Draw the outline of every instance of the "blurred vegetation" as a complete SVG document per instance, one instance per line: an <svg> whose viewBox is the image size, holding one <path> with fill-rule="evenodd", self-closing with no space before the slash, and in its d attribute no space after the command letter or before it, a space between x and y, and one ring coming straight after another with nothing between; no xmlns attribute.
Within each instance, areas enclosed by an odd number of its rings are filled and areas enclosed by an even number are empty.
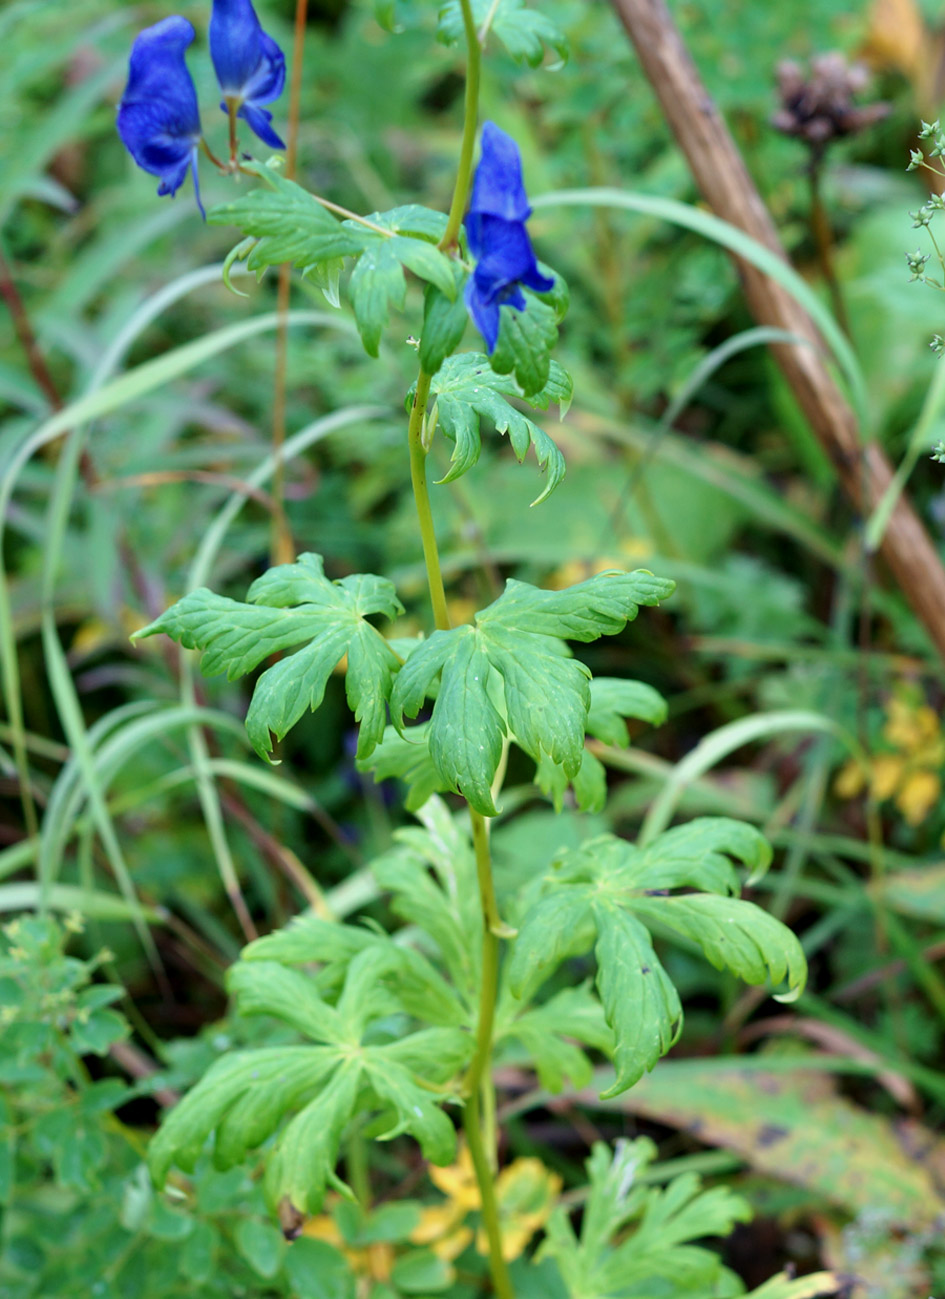
<svg viewBox="0 0 945 1299"><path fill-rule="evenodd" d="M0 724L0 908L10 919L0 960L0 1288L4 1296L335 1295L325 1279L340 1248L387 1293L437 1293L453 1244L475 1259L461 1167L428 1182L407 1145L380 1146L376 1168L401 1216L375 1227L325 1218L289 1256L249 1175L199 1171L196 1216L151 1193L140 1156L160 1109L248 1028L228 1020L222 975L245 939L305 909L393 921L363 863L388 845L399 818L386 789L357 772L340 674L319 714L296 727L272 770L252 757L242 731L245 685L198 679L169 645L127 639L186 589L195 567L237 596L269 562L272 498L263 466L272 441L274 333L218 334L275 308L275 280L234 279L246 299L227 292L218 273L233 233L201 222L187 193L160 203L115 136L114 114L134 33L168 8L103 0L11 0L0 13L0 269L36 335L32 366L9 313L0 320L0 398L7 645L15 645L38 836L23 815L14 751L15 711ZM491 596L490 574L554 586L628 560L678 580L674 600L588 654L594 671L642 678L670 699L670 721L623 752L595 746L612 775L606 829L632 829L685 755L712 736L718 749L680 792L681 813L731 813L759 825L779 850L763 900L800 933L812 967L812 988L791 1017L673 948L664 959L689 1002L682 1058L604 1110L585 1097L511 1119L506 1174L520 1254L560 1188L576 1185L593 1137L644 1133L659 1142L659 1169L692 1166L740 1191L757 1213L729 1242L727 1263L752 1284L784 1265L855 1274L852 1296L910 1297L944 1291L945 935L943 664L881 565L864 561L860 526L763 346L724 349L752 325L726 255L703 239L652 219L598 209L538 208L531 231L572 287L560 357L575 376L576 402L555 435L569 473L550 501L529 512L535 480L496 438L475 473L433 499L456 616ZM945 35L932 0L677 1L674 12L799 268L824 296L805 145L772 129L776 62L835 50L871 68L865 99L888 103L886 118L830 147L822 173L832 264L868 390L871 433L899 462L937 369L927 342L943 325L939 296L909 281L903 255L916 244L908 216L928 195L906 166L920 118L937 115ZM426 600L404 448L403 398L416 362L406 337L370 369L346 314L297 281L292 307L321 313L288 332L286 513L297 550L324 553L334 577L362 569L392 576L409 605L399 635L422 628ZM303 184L360 213L418 199L445 210L451 190L461 91L458 57L422 30L389 35L360 0L310 3L298 161ZM697 202L687 170L608 4L540 0L571 40L569 63L522 70L497 49L486 62L482 108L521 143L531 195L598 184ZM573 810L558 824L526 773L514 770L495 844L498 869L514 874L519 844L575 842L590 819ZM88 396L81 455L74 467L57 436L17 467L17 451L57 406ZM871 758L866 773L830 735L750 726L759 716L804 707L853 733ZM944 556L944 467L922 455L907 488ZM266 25L291 48L291 0L268 0ZM210 81L198 81L206 131L225 136ZM206 172L206 204L229 198L231 182ZM30 917L44 886L61 924ZM207 5L178 2L204 39ZM748 1064L728 1088L717 1081L742 1053ZM216 338L193 365L181 348ZM945 434L939 401L928 444Z"/></svg>

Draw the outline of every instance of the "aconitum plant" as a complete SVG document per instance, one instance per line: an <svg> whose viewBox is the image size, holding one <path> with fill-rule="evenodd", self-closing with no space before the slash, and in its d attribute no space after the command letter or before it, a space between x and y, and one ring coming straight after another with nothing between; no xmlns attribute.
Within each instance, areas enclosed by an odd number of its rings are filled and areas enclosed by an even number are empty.
<svg viewBox="0 0 945 1299"><path fill-rule="evenodd" d="M195 86L185 63L185 51L195 37L193 25L181 16L172 16L141 32L135 42L130 59L128 83L118 111L117 127L124 144L140 167L161 179L158 195L175 195L191 169L199 205L197 154L203 137Z"/></svg>
<svg viewBox="0 0 945 1299"><path fill-rule="evenodd" d="M490 847L511 749L531 762L539 791L554 805L600 812L607 796L605 770L584 741L628 744L627 718L657 724L666 708L656 691L641 681L594 676L574 649L611 635L674 592L670 575L611 569L565 589L547 590L514 579L467 623L453 625L434 523L426 460L437 439L451 449L450 466L436 492L476 467L483 436L505 435L520 462L531 448L545 479L535 504L546 501L566 471L562 452L529 413L571 402L572 379L552 354L569 296L559 273L535 260L519 146L491 121L479 129L478 72L498 14L515 53L536 39L523 5L452 0L440 7L443 37L465 37L468 83L452 201L446 214L415 204L365 216L347 213L283 175L278 160L255 163L237 151L241 121L273 149L281 146L268 110L284 81L284 60L247 0L216 0L210 25L210 49L230 126L230 165L259 181L207 215L210 222L238 227L235 253L256 273L288 263L350 309L368 355L376 357L391 313L414 309L405 275L422 283L422 308L410 322L419 370L406 399L405 444L429 595L428 633L409 640L389 634L403 607L393 581L373 573L331 577L331 558L307 552L260 575L242 603L204 589L193 590L138 635L166 635L201 654L204 672L236 678L260 669L245 721L261 761L305 714L320 707L331 674L341 669L358 732L357 765L379 778L400 777L417 822L371 868L407 931L393 935L370 923L341 923L311 912L248 945L228 975L238 1012L280 1023L276 1045L227 1052L167 1114L149 1151L154 1181L190 1195L184 1174L209 1156L218 1167L259 1169L272 1214L296 1249L318 1247L320 1293L346 1299L421 1294L559 1297L730 1296L745 1294L741 1283L699 1239L724 1235L748 1210L741 1198L688 1174L656 1190L643 1175L655 1152L648 1140L593 1146L579 1232L565 1203L548 1206L543 1244L510 1267L495 1079L496 1065L513 1060L551 1093L596 1082L611 1098L632 1087L680 1039L681 1000L650 933L678 937L717 967L789 998L807 973L801 948L790 930L739 895L743 882L768 868L771 850L755 828L724 818L702 818L629 841L609 833L517 865L514 883L497 890ZM194 34L183 18L165 18L136 41L118 128L138 164L161 178L161 194L177 191L202 139L195 95L182 58ZM422 1231L391 1236L390 1215L371 1207L377 1142L412 1138L431 1167L467 1168L481 1228L435 1254ZM359 1248L396 1239L396 1258L383 1278L357 1272ZM764 1288L765 1299L812 1293L781 1277ZM318 1227L329 1190L341 1252ZM462 351L470 316L487 347Z"/></svg>

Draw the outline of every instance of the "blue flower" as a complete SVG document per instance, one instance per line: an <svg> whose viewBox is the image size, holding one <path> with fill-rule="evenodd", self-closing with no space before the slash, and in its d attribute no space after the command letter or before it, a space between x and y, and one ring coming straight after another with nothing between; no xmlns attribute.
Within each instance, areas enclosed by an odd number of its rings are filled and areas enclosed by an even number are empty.
<svg viewBox="0 0 945 1299"><path fill-rule="evenodd" d="M255 134L272 148L284 149L285 145L271 127L272 114L261 106L276 100L282 92L285 80L285 58L278 44L262 30L251 0L214 0L208 33L211 57L224 98L220 108L229 113L231 103L238 107L237 116L245 120Z"/></svg>
<svg viewBox="0 0 945 1299"><path fill-rule="evenodd" d="M505 302L518 310L526 309L526 300L521 290L521 284L537 292L548 292L555 282L540 273L525 225L531 211L522 180L521 157L515 141L492 122L485 122L482 133L481 158L475 174L469 211L465 219L469 248L478 261L465 291L466 305L491 354L496 346L500 324L500 308Z"/></svg>
<svg viewBox="0 0 945 1299"><path fill-rule="evenodd" d="M172 16L142 31L134 42L130 58L128 83L118 111L117 126L120 137L137 164L146 171L161 178L158 195L175 194L185 179L188 169L192 169L197 202L202 214L197 178L196 157L202 133L195 87L186 66L184 52L194 39L194 28L184 17Z"/></svg>

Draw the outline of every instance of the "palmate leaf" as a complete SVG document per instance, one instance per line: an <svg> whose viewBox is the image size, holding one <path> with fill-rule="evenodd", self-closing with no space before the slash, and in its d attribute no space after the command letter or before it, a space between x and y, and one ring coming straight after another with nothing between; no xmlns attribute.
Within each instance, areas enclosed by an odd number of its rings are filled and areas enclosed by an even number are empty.
<svg viewBox="0 0 945 1299"><path fill-rule="evenodd" d="M234 989L238 980L243 1013L275 1013L303 1032L310 1029L302 1019L314 980L307 973L303 979L310 989L293 1009L279 1011L278 1006L292 1008L291 980L304 977L284 967L322 965L317 991L344 986L346 991L336 1010L329 1006L326 1012L343 1018L349 1027L364 1025L371 1016L382 1013L393 997L396 1008L437 1027L468 1026L468 1008L427 957L410 946L393 942L388 935L371 929L342 925L310 914L295 919L285 928L251 943L241 953L241 965L231 973ZM376 953L376 963L362 967L361 978L368 982L362 997L357 978L343 979L354 957L370 948ZM247 972L258 962L264 963L269 973L266 982ZM416 858L410 864L416 872Z"/></svg>
<svg viewBox="0 0 945 1299"><path fill-rule="evenodd" d="M594 677L590 683L590 704L585 727L586 734L613 745L626 746L630 739L624 718L635 718L657 725L666 719L666 704L657 691L641 682L611 678ZM585 749L578 772L572 779L546 755L542 756L536 771L535 782L553 801L557 811L561 812L565 793L570 783L573 787L577 806L582 812L595 813L602 811L606 801L607 787L606 770L597 757Z"/></svg>
<svg viewBox="0 0 945 1299"><path fill-rule="evenodd" d="M473 1014L478 1013L481 960L482 914L479 898L474 854L468 831L463 829L442 800L434 797L416 813L422 825L396 831L397 848L371 863L373 872L381 887L392 894L392 908L399 917L417 926L434 941L455 986Z"/></svg>
<svg viewBox="0 0 945 1299"><path fill-rule="evenodd" d="M650 1069L677 1041L682 1029L682 1007L676 988L657 958L647 928L632 914L609 900L593 904L592 910L598 936L594 950L598 967L597 984L606 1019L614 1034L614 1061L618 1083L617 1090L624 1090L642 1074L641 1063Z"/></svg>
<svg viewBox="0 0 945 1299"><path fill-rule="evenodd" d="M510 404L509 398L519 398L539 409L546 410L552 401L560 405L563 414L570 402L572 390L571 378L557 362L550 362L548 380L540 390L526 395L512 376L495 373L487 356L476 353L463 353L445 360L433 379L431 389L434 415L438 426L454 444L450 469L441 481L448 482L460 477L477 463L481 450L480 420L486 417L500 434L507 434L516 457L523 462L530 445L534 450L539 466L547 471L547 484L534 503L544 501L563 478L565 471L564 457L554 442L540 427Z"/></svg>
<svg viewBox="0 0 945 1299"><path fill-rule="evenodd" d="M546 294L539 295L527 289L523 291L527 306L524 311L507 304L500 308L500 328L496 346L490 358L491 367L496 374L513 374L526 399L544 389L550 377L551 355L558 340L558 323L567 310L569 294L563 279L545 265L540 265L541 273L554 276L555 286Z"/></svg>
<svg viewBox="0 0 945 1299"><path fill-rule="evenodd" d="M518 1004L506 995L500 1004L496 1019L495 1038L498 1048L505 1042L516 1042L525 1048L543 1087L554 1093L561 1092L567 1079L574 1088L582 1088L590 1082L592 1067L586 1054L576 1042L604 1051L610 1057L613 1053L613 1034L606 1022L601 1005L587 982L576 987L563 989L541 1005L515 1014Z"/></svg>
<svg viewBox="0 0 945 1299"><path fill-rule="evenodd" d="M211 208L206 217L210 224L235 226L258 242L247 253L247 267L260 275L267 267L287 262L307 274L320 264L342 257L359 255L365 245L360 231L342 223L321 205L308 191L271 168L251 164L251 168L265 186L246 192L238 199Z"/></svg>
<svg viewBox="0 0 945 1299"><path fill-rule="evenodd" d="M221 1168L236 1167L275 1136L275 1144L266 1155L265 1188L272 1208L286 1201L301 1211L316 1211L327 1183L333 1179L341 1141L352 1114L375 1111L382 1135L408 1133L417 1139L426 1158L445 1165L455 1159L455 1128L440 1106L446 1098L420 1083L445 1084L465 1068L472 1050L472 1035L450 1027L431 1028L391 1039L389 1013L405 1009L385 979L385 971L400 959L387 935L352 959L336 1006L323 1000L311 977L268 960L242 961L230 972L230 986L242 1014L272 1016L314 1041L316 1045L287 1045L235 1053L217 1062L198 1085L173 1108L150 1146L149 1162L154 1180L162 1186L173 1164L190 1171L211 1139L214 1163Z"/></svg>
<svg viewBox="0 0 945 1299"><path fill-rule="evenodd" d="M492 21L492 30L514 60L536 67L543 62L546 46L555 53L559 64L567 60L569 53L569 44L566 36L548 16L539 9L527 7L526 0L499 0ZM463 40L464 28L460 0L447 0L439 8L438 40L451 46ZM482 25L492 6L492 0L472 0L473 15L477 28Z"/></svg>
<svg viewBox="0 0 945 1299"><path fill-rule="evenodd" d="M728 970L750 984L762 984L769 978L775 985L786 982L789 990L777 999L792 1000L799 994L806 977L806 962L799 944L790 930L762 909L751 903L708 894L691 894L657 899L637 899L633 908L644 917L695 942L715 968Z"/></svg>
<svg viewBox="0 0 945 1299"><path fill-rule="evenodd" d="M393 727L386 728L382 741L367 758L357 762L359 770L372 772L377 782L398 777L407 785L405 804L408 811L417 811L434 794L451 788L432 760L429 745L429 724L422 723L401 734ZM595 677L590 682L590 705L585 726L586 734L610 744L624 746L629 742L625 717L659 724L666 718L666 703L652 687L636 681ZM535 782L553 801L560 812L569 783L573 788L577 805L582 812L598 813L606 801L607 783L605 767L585 748L577 774L572 779L543 752L536 767Z"/></svg>
<svg viewBox="0 0 945 1299"><path fill-rule="evenodd" d="M666 701L654 688L642 682L622 678L595 677L591 684L591 699L586 732L605 743L617 747L625 747L630 743L625 718L633 718L657 726L665 721L667 713Z"/></svg>
<svg viewBox="0 0 945 1299"><path fill-rule="evenodd" d="M203 650L202 669L207 676L225 672L231 681L248 672L269 656L307 642L306 646L267 669L257 681L245 724L249 737L259 756L267 757L272 749L271 733L281 739L306 711L320 706L330 674L347 655L346 690L348 701L360 726L358 755L367 756L382 737L386 721L386 704L399 660L378 631L365 619L375 613L391 619L403 610L390 581L371 575L358 575L332 581L325 576L320 555L304 554L295 563L270 569L249 588L248 603L240 603L202 588L192 592L135 635L135 640L162 632L186 647Z"/></svg>
<svg viewBox="0 0 945 1299"><path fill-rule="evenodd" d="M606 834L557 859L548 875L534 887L537 898L527 912L514 946L507 979L514 995L526 1001L563 960L594 948L598 966L597 984L607 1021L614 1033L616 1081L607 1096L626 1090L654 1065L679 1036L682 1014L679 998L654 951L647 926L673 931L695 942L714 966L730 970L750 984L787 984L783 999L799 995L806 978L806 963L800 944L790 930L753 904L730 896L737 888L732 857L756 869L766 865L770 854L756 830L722 818L704 818L666 833L642 850ZM696 887L712 892L671 894L670 889Z"/></svg>
<svg viewBox="0 0 945 1299"><path fill-rule="evenodd" d="M215 1063L201 1081L167 1115L149 1147L149 1165L156 1184L162 1186L172 1165L191 1172L202 1152L210 1134L219 1131L214 1157L218 1167L234 1166L276 1129L286 1111L311 1100L339 1061L338 1052L328 1047L284 1046L230 1054ZM230 1124L231 1139L222 1128L226 1116L233 1111L238 1122Z"/></svg>
<svg viewBox="0 0 945 1299"><path fill-rule="evenodd" d="M406 294L405 267L437 289L446 300L461 298L461 278L455 275L455 263L424 236L393 234L389 239L366 229L363 236L364 249L352 273L349 289L356 320L365 348L372 357L378 355L380 337L387 323L391 306L403 310ZM376 214L370 219L397 229L397 221L423 229L427 223L417 219L416 213L425 210L408 207L385 214ZM440 215L430 212L431 218Z"/></svg>
<svg viewBox="0 0 945 1299"><path fill-rule="evenodd" d="M455 262L436 247L446 225L446 216L415 205L402 206L385 213L373 213L363 222L337 219L305 189L270 168L253 164L250 168L265 184L234 201L213 208L208 215L210 223L237 226L253 243L242 242L229 258L246 258L248 268L260 275L267 267L288 262L324 286L331 301L331 282L344 258L357 258L349 288L357 325L367 353L377 357L380 338L392 307L403 308L406 292L404 267L436 287L449 303L461 298L462 276L457 276Z"/></svg>
<svg viewBox="0 0 945 1299"><path fill-rule="evenodd" d="M449 785L433 762L429 747L428 724L422 723L401 734L392 726L385 729L381 742L367 758L355 762L359 770L372 772L376 782L397 778L407 785L405 803L406 811L417 812L434 794L449 790Z"/></svg>
<svg viewBox="0 0 945 1299"><path fill-rule="evenodd" d="M453 262L455 292L451 298L445 294L433 283L429 283L425 288L423 325L419 347L419 356L422 367L427 373L434 375L459 344L467 327L468 315L462 290L466 274L457 262Z"/></svg>
<svg viewBox="0 0 945 1299"><path fill-rule="evenodd" d="M587 1299L606 1299L620 1295L664 1294L670 1299L685 1295L734 1295L742 1291L736 1277L723 1266L717 1254L691 1243L707 1237L728 1235L736 1223L751 1218L749 1204L723 1187L703 1191L699 1177L689 1173L676 1178L664 1189L647 1186L641 1178L658 1153L654 1143L642 1137L634 1142L619 1140L612 1151L602 1143L595 1144L587 1164L590 1185L578 1239L563 1209L556 1210L548 1226L543 1254L554 1258L571 1294Z"/></svg>
<svg viewBox="0 0 945 1299"><path fill-rule="evenodd" d="M435 633L413 651L399 673L391 695L391 718L402 731L405 717L415 717L428 695L437 694L428 731L430 757L448 787L462 793L473 808L485 815L496 815L491 790L506 733L538 764L545 754L571 778L577 774L583 758L585 725L590 700L588 668L571 657L564 638L586 642L620 631L642 605L653 605L671 592L674 584L641 570L631 574L608 572L563 591L545 591L510 579L502 596L478 614L473 625Z"/></svg>

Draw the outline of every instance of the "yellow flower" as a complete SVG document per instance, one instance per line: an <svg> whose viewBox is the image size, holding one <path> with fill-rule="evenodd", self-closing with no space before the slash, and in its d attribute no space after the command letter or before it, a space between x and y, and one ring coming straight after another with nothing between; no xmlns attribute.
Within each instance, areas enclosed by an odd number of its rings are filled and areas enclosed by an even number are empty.
<svg viewBox="0 0 945 1299"><path fill-rule="evenodd" d="M473 1230L462 1225L467 1209L452 1201L442 1205L425 1207L422 1211L420 1222L410 1236L411 1243L428 1247L442 1260L451 1263L461 1254L473 1239Z"/></svg>
<svg viewBox="0 0 945 1299"><path fill-rule="evenodd" d="M550 1171L536 1158L519 1158L499 1173L496 1183L503 1257L508 1261L512 1261L523 1253L535 1233L543 1227L549 1218L562 1187L562 1178ZM487 1243L484 1231L480 1228L477 1237L477 1248L481 1254L487 1253Z"/></svg>
<svg viewBox="0 0 945 1299"><path fill-rule="evenodd" d="M495 1184L499 1213L503 1255L507 1261L512 1261L523 1253L534 1235L547 1222L561 1188L561 1178L547 1169L537 1158L516 1159L498 1174ZM447 1197L446 1204L425 1208L418 1226L411 1235L411 1243L428 1246L442 1259L453 1261L472 1240L473 1232L463 1224L467 1214L480 1209L481 1201L469 1150L464 1147L456 1164L445 1168L430 1167L431 1180ZM476 1234L476 1249L483 1255L488 1253L485 1231L480 1226Z"/></svg>
<svg viewBox="0 0 945 1299"><path fill-rule="evenodd" d="M872 796L879 801L883 801L891 797L898 787L906 771L906 762L900 755L880 754L873 760L870 786Z"/></svg>
<svg viewBox="0 0 945 1299"><path fill-rule="evenodd" d="M912 754L924 754L929 746L941 746L941 731L939 719L933 710L926 705L915 706L900 696L891 699L887 711L887 720L883 730L883 737L895 747Z"/></svg>
<svg viewBox="0 0 945 1299"><path fill-rule="evenodd" d="M548 586L554 589L563 589L582 582L600 573L613 570L625 571L628 567L652 556L653 552L653 543L647 539L640 537L630 537L621 543L617 552L587 560L572 560L559 567L548 579Z"/></svg>
<svg viewBox="0 0 945 1299"><path fill-rule="evenodd" d="M395 1258L393 1246L385 1242L374 1243L361 1248L354 1248L346 1244L333 1217L323 1214L307 1219L302 1228L302 1235L325 1242L340 1250L345 1255L357 1277L366 1277L376 1282L385 1282L390 1278Z"/></svg>
<svg viewBox="0 0 945 1299"><path fill-rule="evenodd" d="M472 1160L467 1147L462 1146L457 1163L444 1167L431 1166L429 1172L434 1185L443 1192L454 1205L461 1208L463 1212L480 1207L480 1197Z"/></svg>
<svg viewBox="0 0 945 1299"><path fill-rule="evenodd" d="M851 759L841 768L834 781L834 790L838 797L845 799L851 799L857 797L862 791L866 782L866 778L863 767L857 759Z"/></svg>
<svg viewBox="0 0 945 1299"><path fill-rule="evenodd" d="M920 770L910 774L903 783L896 797L896 805L910 825L916 826L923 822L938 802L942 789L940 777L932 771Z"/></svg>
<svg viewBox="0 0 945 1299"><path fill-rule="evenodd" d="M891 799L909 825L918 826L928 817L940 801L942 790L942 770L945 765L945 736L939 716L924 702L913 687L902 685L889 701L881 734L887 749L872 755L867 773L858 761L849 761L839 772L834 783L835 793L842 798L856 798L868 783L870 796L880 802Z"/></svg>

